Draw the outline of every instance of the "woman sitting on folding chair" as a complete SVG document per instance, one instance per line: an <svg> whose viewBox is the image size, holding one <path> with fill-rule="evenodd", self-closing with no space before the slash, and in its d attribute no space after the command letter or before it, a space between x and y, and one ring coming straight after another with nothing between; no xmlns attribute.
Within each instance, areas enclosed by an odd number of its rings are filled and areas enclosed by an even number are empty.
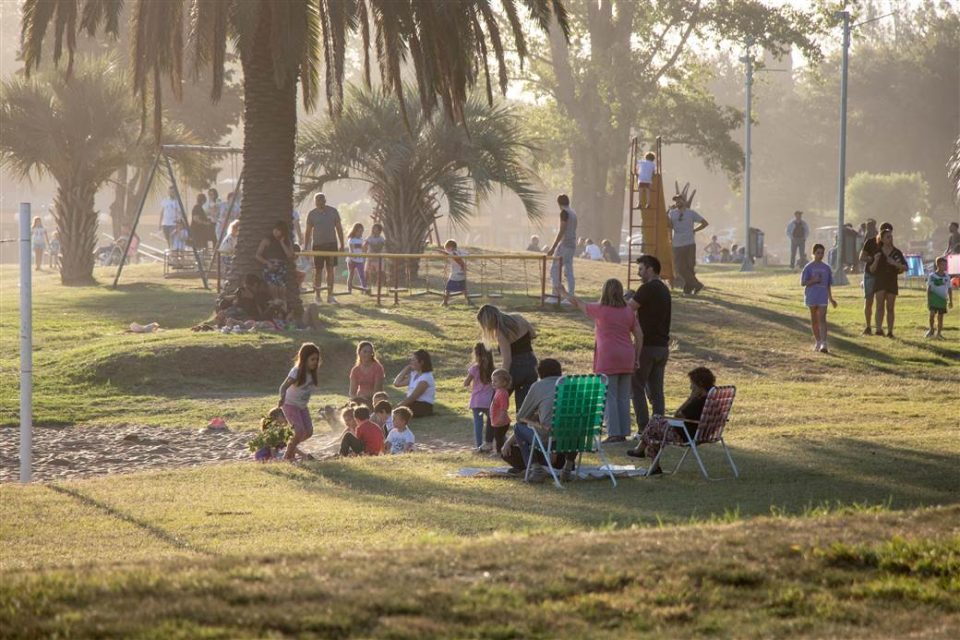
<svg viewBox="0 0 960 640"><path fill-rule="evenodd" d="M700 419L710 390L716 385L715 375L705 367L698 367L688 372L691 394L675 413L673 417L684 419L685 430L691 439L696 435L697 423ZM664 443L681 443L686 441L679 429L668 428L667 420L660 416L654 416L648 423L641 436L640 443L633 449L627 451L627 455L639 458L648 457L654 460ZM647 475L662 474L662 469L659 463L648 471Z"/></svg>

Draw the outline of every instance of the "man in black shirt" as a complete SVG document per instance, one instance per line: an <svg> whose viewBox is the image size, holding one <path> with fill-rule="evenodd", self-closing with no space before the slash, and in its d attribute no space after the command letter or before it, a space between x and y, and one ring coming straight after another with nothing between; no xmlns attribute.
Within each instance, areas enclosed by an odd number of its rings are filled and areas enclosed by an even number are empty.
<svg viewBox="0 0 960 640"><path fill-rule="evenodd" d="M628 304L636 311L643 334L643 343L632 382L634 409L640 433L645 428L650 416L647 401L648 395L655 415L665 415L664 374L669 354L669 339L671 316L671 295L668 287L660 278L661 265L658 259L651 255L642 255L637 259L639 276L643 282Z"/></svg>

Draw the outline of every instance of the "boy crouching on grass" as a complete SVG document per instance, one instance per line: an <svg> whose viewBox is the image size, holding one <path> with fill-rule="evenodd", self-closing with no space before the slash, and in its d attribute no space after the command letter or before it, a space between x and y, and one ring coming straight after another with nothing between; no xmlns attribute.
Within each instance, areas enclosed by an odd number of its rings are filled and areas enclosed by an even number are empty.
<svg viewBox="0 0 960 640"><path fill-rule="evenodd" d="M390 454L396 454L405 453L413 451L415 443L415 436L409 428L409 424L412 419L413 415L412 411L406 407L399 407L393 410L392 415L393 427L390 431L386 439Z"/></svg>
<svg viewBox="0 0 960 640"><path fill-rule="evenodd" d="M370 420L371 412L367 406L359 406L353 409L352 414L355 426L355 431L351 430L349 423L345 420L348 427L343 434L339 452L340 456L357 455L382 455L384 440L382 428Z"/></svg>

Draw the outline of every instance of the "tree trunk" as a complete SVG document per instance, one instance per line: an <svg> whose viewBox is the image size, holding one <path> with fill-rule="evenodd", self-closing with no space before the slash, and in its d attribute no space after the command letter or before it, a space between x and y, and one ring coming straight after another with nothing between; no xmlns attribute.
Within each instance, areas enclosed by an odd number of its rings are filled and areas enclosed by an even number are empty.
<svg viewBox="0 0 960 640"><path fill-rule="evenodd" d="M254 43L248 55L242 55L244 86L244 181L240 210L238 247L232 271L228 276L228 286L236 286L247 273L261 273L261 266L255 258L258 245L262 238L270 234L272 226L279 220L289 223L293 206L293 184L297 119L296 105L297 93L295 69L286 75L289 79L282 87L276 82L270 45L270 11L261 11ZM299 306L301 297L291 268L288 283L288 302L293 306Z"/></svg>
<svg viewBox="0 0 960 640"><path fill-rule="evenodd" d="M114 195L114 199L109 208L112 226L112 230L114 237L120 237L123 228L126 224L127 212L126 213L128 168L125 164L115 175Z"/></svg>
<svg viewBox="0 0 960 640"><path fill-rule="evenodd" d="M96 284L92 273L94 265L94 251L96 246L98 222L97 213L94 209L95 186L88 184L73 184L68 180L58 180L59 187L55 200L55 216L61 242L62 259L61 264L61 282L65 285L87 285Z"/></svg>

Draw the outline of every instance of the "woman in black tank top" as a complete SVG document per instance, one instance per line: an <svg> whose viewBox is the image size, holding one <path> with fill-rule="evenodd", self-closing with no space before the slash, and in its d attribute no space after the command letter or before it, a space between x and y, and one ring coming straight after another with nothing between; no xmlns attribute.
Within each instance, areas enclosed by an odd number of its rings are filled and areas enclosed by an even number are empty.
<svg viewBox="0 0 960 640"><path fill-rule="evenodd" d="M498 345L502 361L502 368L508 370L511 375L516 411L520 408L532 384L537 381L537 359L532 348L532 341L537 335L532 326L520 314L505 314L493 305L483 305L478 312L477 318L484 340L489 346Z"/></svg>

